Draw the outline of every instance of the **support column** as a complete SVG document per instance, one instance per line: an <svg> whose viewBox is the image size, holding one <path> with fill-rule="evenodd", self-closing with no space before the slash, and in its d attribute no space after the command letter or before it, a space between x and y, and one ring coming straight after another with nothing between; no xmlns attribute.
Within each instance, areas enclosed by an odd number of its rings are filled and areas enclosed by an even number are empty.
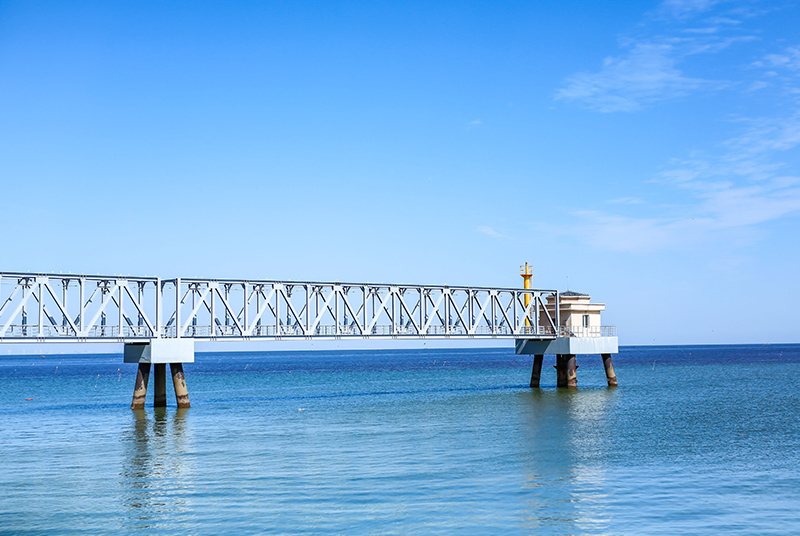
<svg viewBox="0 0 800 536"><path fill-rule="evenodd" d="M166 387L166 364L162 363L157 363L153 365L154 377L154 407L158 408L167 406Z"/></svg>
<svg viewBox="0 0 800 536"><path fill-rule="evenodd" d="M190 406L187 387L183 370L182 363L172 363L170 364L176 398L178 408L189 408Z"/></svg>
<svg viewBox="0 0 800 536"><path fill-rule="evenodd" d="M609 387L614 387L618 386L618 384L613 365L612 360L611 354L601 354L608 384Z"/></svg>
<svg viewBox="0 0 800 536"><path fill-rule="evenodd" d="M557 387L562 388L567 387L567 360L569 356L566 354L557 354L557 359L555 368L557 372Z"/></svg>
<svg viewBox="0 0 800 536"><path fill-rule="evenodd" d="M539 388L540 384L541 372L543 360L543 354L535 354L532 369L530 384L530 388Z"/></svg>
<svg viewBox="0 0 800 536"><path fill-rule="evenodd" d="M566 387L572 389L577 389L577 371L576 356L572 354L567 355L566 372Z"/></svg>
<svg viewBox="0 0 800 536"><path fill-rule="evenodd" d="M150 372L150 363L139 363L136 377L134 394L132 401L131 409L144 409L146 398L147 388Z"/></svg>

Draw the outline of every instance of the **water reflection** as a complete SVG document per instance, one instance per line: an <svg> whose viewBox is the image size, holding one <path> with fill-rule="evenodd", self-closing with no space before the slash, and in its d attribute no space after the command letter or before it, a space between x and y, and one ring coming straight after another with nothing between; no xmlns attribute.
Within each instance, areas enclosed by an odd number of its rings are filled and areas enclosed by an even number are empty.
<svg viewBox="0 0 800 536"><path fill-rule="evenodd" d="M523 439L525 481L524 486L526 499L522 514L522 526L535 530L537 534L595 534L607 532L610 528L610 519L607 513L608 497L605 485L605 475L609 453L609 414L614 408L617 391L604 389L586 390L534 390L520 393Z"/></svg>
<svg viewBox="0 0 800 536"><path fill-rule="evenodd" d="M121 439L125 446L120 479L124 497L124 502L131 524L130 529L149 529L158 527L159 521L189 512L191 508L191 485L194 473L190 453L192 444L187 409L156 408L152 410L133 410L130 428L123 434Z"/></svg>

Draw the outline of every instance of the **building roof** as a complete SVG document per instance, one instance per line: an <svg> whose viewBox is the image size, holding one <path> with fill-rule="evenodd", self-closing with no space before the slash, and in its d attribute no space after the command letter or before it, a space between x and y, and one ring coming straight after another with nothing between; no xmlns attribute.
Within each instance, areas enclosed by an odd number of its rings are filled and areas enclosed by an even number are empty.
<svg viewBox="0 0 800 536"><path fill-rule="evenodd" d="M569 290L560 293L560 296L590 296L587 294L581 293Z"/></svg>

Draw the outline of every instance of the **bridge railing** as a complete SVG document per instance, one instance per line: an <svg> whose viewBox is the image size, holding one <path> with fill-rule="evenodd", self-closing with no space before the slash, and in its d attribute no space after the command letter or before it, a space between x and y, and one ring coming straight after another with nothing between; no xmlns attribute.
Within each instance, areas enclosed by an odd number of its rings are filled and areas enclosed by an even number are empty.
<svg viewBox="0 0 800 536"><path fill-rule="evenodd" d="M411 328L402 326L380 325L373 327L368 336L386 337L455 336L511 336L515 337L556 335L560 337L611 337L618 336L616 326L602 326L584 327L562 326L556 331L550 328L525 326L516 334L503 325L492 330L489 326L480 326L471 333L462 326L433 326L421 334ZM5 335L5 339L77 338L75 332L68 326L44 325L41 335L37 325L9 325ZM84 338L94 339L99 338L123 339L153 338L153 331L146 327L138 326L123 326L122 330L117 326L93 326L87 330ZM208 339L225 338L240 338L238 331L232 326L190 325L184 331L184 337ZM252 337L270 337L303 338L308 336L301 326L293 325L282 325L278 328L271 325L261 325L254 328ZM318 337L357 337L362 336L358 329L352 326L325 325L316 327L312 335ZM162 326L162 337L175 338L177 330L176 326Z"/></svg>
<svg viewBox="0 0 800 536"><path fill-rule="evenodd" d="M60 274L38 274L2 272L0 276L0 340L70 340L152 338L160 336L158 326L162 325L163 286L160 279L155 277L95 276Z"/></svg>
<svg viewBox="0 0 800 536"><path fill-rule="evenodd" d="M20 338L25 339L36 339L40 338L49 339L71 339L84 338L88 339L105 338L117 339L122 338L128 339L139 338L154 338L153 331L146 327L132 326L123 326L121 330L118 326L109 325L103 326L93 326L86 330L84 335L80 337L68 326L43 325L40 332L38 325L9 325L3 338L8 339Z"/></svg>
<svg viewBox="0 0 800 536"><path fill-rule="evenodd" d="M175 304L168 318L166 336L204 338L251 337L430 337L513 337L530 333L536 336L553 338L559 318L552 318L545 305L546 296L558 295L557 291L530 289L352 283L178 279L165 281L165 285L174 289ZM550 326L552 331L530 331L536 325Z"/></svg>
<svg viewBox="0 0 800 536"><path fill-rule="evenodd" d="M544 335L552 333L552 330L537 330L523 328L522 332L516 333L506 326L499 326L493 329L487 326L480 326L471 332L462 326L432 326L422 332L410 327L402 326L381 325L373 326L370 332L363 334L356 326L340 325L323 325L315 328L311 333L311 337L361 337L365 336L390 337L397 337L410 336L414 337L435 336L516 336L528 334L535 335ZM214 338L239 337L238 331L232 326L190 325L184 331L184 337L201 338ZM300 325L282 325L278 327L271 325L261 325L253 328L251 337L308 337L307 333ZM166 337L175 337L176 328L171 326L162 329Z"/></svg>
<svg viewBox="0 0 800 536"><path fill-rule="evenodd" d="M557 330L547 325L547 327L540 327L538 331L539 335L547 334L562 337L579 337L583 338L604 337L617 337L617 326L592 326L588 327L580 326L559 326Z"/></svg>
<svg viewBox="0 0 800 536"><path fill-rule="evenodd" d="M506 337L550 338L569 335L559 325L558 291L552 290L453 286L256 280L164 279L153 277L13 273L4 271L0 276L0 340L75 340L112 339L116 340L187 337L199 339L239 339L289 337ZM548 311L546 300L552 296L556 300L555 317Z"/></svg>
<svg viewBox="0 0 800 536"><path fill-rule="evenodd" d="M617 330L616 326L590 326L586 327L582 326L560 326L558 332L559 337L617 337Z"/></svg>

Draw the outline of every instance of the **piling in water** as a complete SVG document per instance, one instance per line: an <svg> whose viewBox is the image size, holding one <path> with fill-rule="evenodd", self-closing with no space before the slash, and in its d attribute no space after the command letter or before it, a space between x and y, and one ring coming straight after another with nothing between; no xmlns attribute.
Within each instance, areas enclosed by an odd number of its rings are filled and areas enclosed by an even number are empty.
<svg viewBox="0 0 800 536"><path fill-rule="evenodd" d="M544 356L541 354L535 354L532 369L530 384L530 388L540 388L540 382L542 365Z"/></svg>
<svg viewBox="0 0 800 536"><path fill-rule="evenodd" d="M147 388L150 372L150 363L139 363L137 373L134 392L131 409L144 409L146 400Z"/></svg>
<svg viewBox="0 0 800 536"><path fill-rule="evenodd" d="M577 372L576 355L566 355L566 387L572 389L577 389Z"/></svg>
<svg viewBox="0 0 800 536"><path fill-rule="evenodd" d="M562 388L567 387L567 361L568 355L564 354L557 354L556 362L557 382L557 387Z"/></svg>
<svg viewBox="0 0 800 536"><path fill-rule="evenodd" d="M166 385L166 364L162 363L153 364L154 380L154 407L158 408L167 406Z"/></svg>
<svg viewBox="0 0 800 536"><path fill-rule="evenodd" d="M189 408L190 406L187 387L183 370L182 363L172 363L170 364L176 398L177 406L179 408Z"/></svg>
<svg viewBox="0 0 800 536"><path fill-rule="evenodd" d="M609 387L614 387L618 386L618 384L613 365L612 360L611 354L601 354L608 384Z"/></svg>

